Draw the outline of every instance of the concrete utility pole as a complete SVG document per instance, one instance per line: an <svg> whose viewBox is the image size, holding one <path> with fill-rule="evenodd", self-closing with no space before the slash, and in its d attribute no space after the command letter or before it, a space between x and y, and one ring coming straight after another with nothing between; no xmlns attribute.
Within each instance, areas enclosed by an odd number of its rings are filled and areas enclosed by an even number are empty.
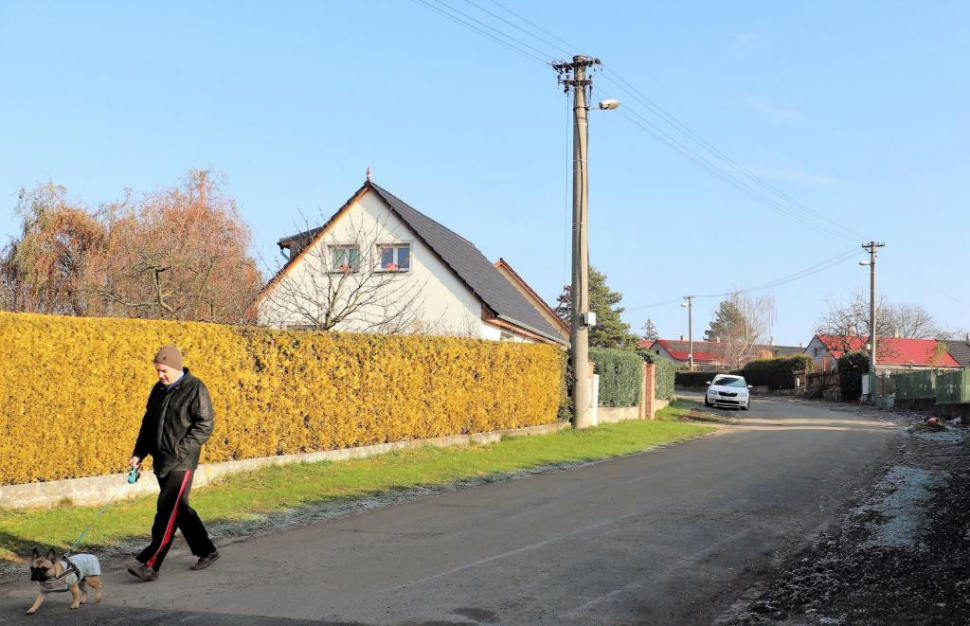
<svg viewBox="0 0 970 626"><path fill-rule="evenodd" d="M688 319L689 325L688 329L689 349L688 355L689 361L689 371L694 371L694 352L692 328L692 301L697 296L684 296L685 302L681 304L682 307L686 307L688 310Z"/></svg>
<svg viewBox="0 0 970 626"><path fill-rule="evenodd" d="M553 67L560 75L559 81L567 93L571 88L574 94L573 193L571 310L571 353L574 375L573 385L574 427L578 429L587 428L592 425L588 363L589 327L595 324L595 318L591 318L589 306L588 268L587 203L588 197L587 146L588 132L587 117L588 113L587 90L591 90L591 82L586 73L588 67L600 64L598 59L578 55L570 62L554 63Z"/></svg>
<svg viewBox="0 0 970 626"><path fill-rule="evenodd" d="M870 255L870 261L859 262L862 266L868 265L870 268L870 372L874 377L876 373L877 357L877 334L876 330L877 326L876 299L876 263L877 249L885 246L885 244L872 241L867 244L863 244L862 248L867 250Z"/></svg>

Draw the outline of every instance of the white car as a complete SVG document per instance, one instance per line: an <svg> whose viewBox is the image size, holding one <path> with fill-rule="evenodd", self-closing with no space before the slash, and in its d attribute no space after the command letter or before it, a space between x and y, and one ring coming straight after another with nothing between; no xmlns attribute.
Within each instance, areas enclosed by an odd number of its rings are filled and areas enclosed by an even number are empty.
<svg viewBox="0 0 970 626"><path fill-rule="evenodd" d="M743 377L734 375L716 375L712 381L708 381L708 387L705 399L705 407L722 406L740 408L747 411L750 407L750 392L751 386L747 384Z"/></svg>

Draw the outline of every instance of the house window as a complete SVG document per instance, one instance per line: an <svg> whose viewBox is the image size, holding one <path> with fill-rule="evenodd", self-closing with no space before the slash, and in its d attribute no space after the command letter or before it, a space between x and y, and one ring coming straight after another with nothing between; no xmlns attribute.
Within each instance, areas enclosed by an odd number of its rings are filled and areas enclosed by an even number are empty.
<svg viewBox="0 0 970 626"><path fill-rule="evenodd" d="M380 258L380 270L384 271L405 272L410 270L410 248L409 244L394 244L392 245L383 245L379 246Z"/></svg>
<svg viewBox="0 0 970 626"><path fill-rule="evenodd" d="M515 341L515 337L511 332L501 331L500 336L500 341L504 341L511 342Z"/></svg>
<svg viewBox="0 0 970 626"><path fill-rule="evenodd" d="M348 245L344 246L331 246L332 260L331 271L338 273L350 271L355 272L360 269L360 249L355 245Z"/></svg>

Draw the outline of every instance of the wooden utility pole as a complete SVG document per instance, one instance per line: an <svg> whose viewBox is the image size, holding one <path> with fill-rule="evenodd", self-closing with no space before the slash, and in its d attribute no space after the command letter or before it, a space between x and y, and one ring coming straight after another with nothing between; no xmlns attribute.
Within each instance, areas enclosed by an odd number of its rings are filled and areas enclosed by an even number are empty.
<svg viewBox="0 0 970 626"><path fill-rule="evenodd" d="M591 317L589 308L587 206L588 194L587 150L588 129L587 118L588 112L587 93L591 88L591 81L587 76L587 68L601 63L598 59L578 55L570 62L554 63L553 67L560 75L559 81L567 93L571 89L574 95L573 170L572 270L571 293L571 356L574 374L573 387L574 427L578 429L587 428L592 425L588 363L589 337L589 327L595 324L595 319Z"/></svg>
<svg viewBox="0 0 970 626"><path fill-rule="evenodd" d="M876 373L877 357L877 326L876 281L876 263L877 249L885 246L885 244L872 241L861 246L868 251L870 255L870 261L866 262L860 262L860 265L868 265L870 268L870 372L874 377ZM874 378L870 383L875 384ZM871 395L874 390L870 390Z"/></svg>

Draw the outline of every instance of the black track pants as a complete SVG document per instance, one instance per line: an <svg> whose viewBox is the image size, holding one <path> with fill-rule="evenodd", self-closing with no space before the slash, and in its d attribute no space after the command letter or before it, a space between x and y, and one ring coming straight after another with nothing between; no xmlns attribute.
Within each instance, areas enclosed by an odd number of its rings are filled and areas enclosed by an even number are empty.
<svg viewBox="0 0 970 626"><path fill-rule="evenodd" d="M213 553L216 549L196 511L189 506L189 496L194 470L187 471L174 471L159 479L160 491L157 502L157 511L152 528L152 543L136 557L138 561L158 571L172 543L176 528L180 530L193 554L200 557Z"/></svg>

